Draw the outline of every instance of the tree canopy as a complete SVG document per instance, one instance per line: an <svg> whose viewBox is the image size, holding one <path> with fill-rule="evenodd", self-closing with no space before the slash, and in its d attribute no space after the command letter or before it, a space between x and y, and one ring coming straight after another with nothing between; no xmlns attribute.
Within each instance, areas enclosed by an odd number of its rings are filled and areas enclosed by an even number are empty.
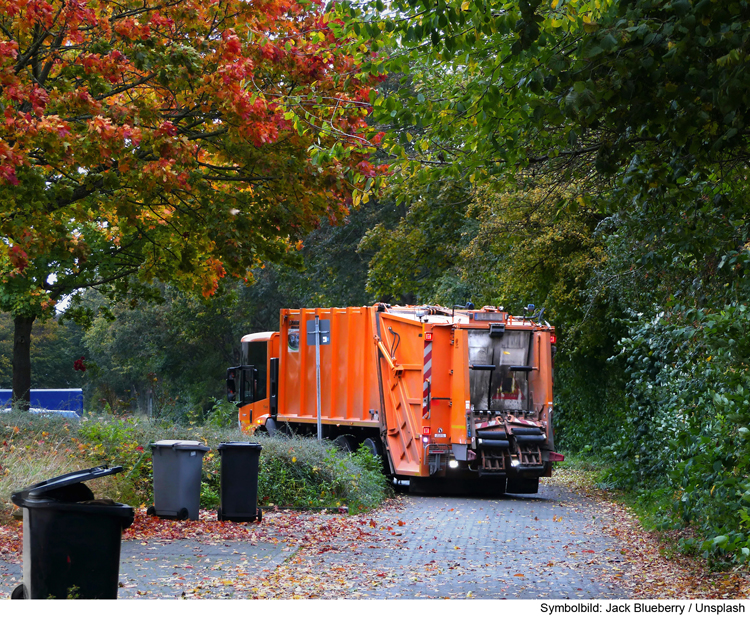
<svg viewBox="0 0 750 628"><path fill-rule="evenodd" d="M123 1L1 0L0 11L0 307L21 321L50 315L61 298L82 288L96 286L123 293L156 278L210 295L224 275L243 278L252 266L285 256L320 219L335 221L346 213L353 186L373 169L366 160L370 145L364 137L368 83L350 75L356 69L352 57L341 54L327 14L318 2L217 0Z"/></svg>
<svg viewBox="0 0 750 628"><path fill-rule="evenodd" d="M347 31L359 39L363 76L390 73L392 78L370 94L374 120L385 134L381 145L391 159L390 193L409 206L405 220L372 259L370 283L410 280L414 268L433 271L427 256L404 267L381 263L388 259L408 259L422 233L420 207L434 191L452 183L466 186L467 209L454 215L461 233L456 254L446 268L427 276L419 292L426 300L466 291L473 300L498 299L498 304L518 303L530 296L551 314L561 336L556 363L556 421L561 443L609 460L611 484L633 488L667 504L661 525L673 525L672 512L704 533L703 551L715 557L725 551L739 561L749 558L750 356L742 335L750 323L750 227L747 178L750 153L750 6L745 0L453 0L380 0L340 6Z"/></svg>

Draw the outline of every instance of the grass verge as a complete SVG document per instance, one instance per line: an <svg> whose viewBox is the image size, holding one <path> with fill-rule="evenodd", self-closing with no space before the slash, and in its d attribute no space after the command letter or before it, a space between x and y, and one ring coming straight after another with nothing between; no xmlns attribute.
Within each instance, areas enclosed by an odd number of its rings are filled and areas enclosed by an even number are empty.
<svg viewBox="0 0 750 628"><path fill-rule="evenodd" d="M329 442L297 437L271 438L262 433L249 437L237 428L205 424L155 421L145 418L122 418L107 416L70 421L51 415L32 415L17 411L2 414L0 421L0 523L8 520L14 509L9 496L14 491L71 471L100 465L123 466L122 473L92 482L90 487L97 497L107 497L135 506L153 503L153 474L149 444L159 440L174 439L199 441L212 448L203 458L200 507L214 510L220 503L221 457L216 447L222 442L243 441L257 442L262 446L258 483L258 503L259 507L326 508L348 507L350 512L364 511L380 505L390 494L389 484L380 471L380 464L365 450L352 454L343 454Z"/></svg>

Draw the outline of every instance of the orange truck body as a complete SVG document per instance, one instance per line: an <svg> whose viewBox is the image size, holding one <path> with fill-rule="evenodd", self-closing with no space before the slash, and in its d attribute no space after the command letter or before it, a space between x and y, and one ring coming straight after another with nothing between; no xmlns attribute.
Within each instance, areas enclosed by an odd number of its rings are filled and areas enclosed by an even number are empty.
<svg viewBox="0 0 750 628"><path fill-rule="evenodd" d="M555 330L539 316L514 317L495 307L453 310L435 306L376 306L280 310L280 331L251 334L242 338L242 365L227 370L228 396L239 404L239 426L246 431L261 429L316 435L319 421L322 435L351 450L362 444L383 457L392 476L415 484L427 480L446 483L451 480L481 483L499 492L536 493L539 477L551 475L552 462L563 458L553 451L553 411L552 382ZM318 415L316 348L312 330L316 316L320 322L320 421Z"/></svg>

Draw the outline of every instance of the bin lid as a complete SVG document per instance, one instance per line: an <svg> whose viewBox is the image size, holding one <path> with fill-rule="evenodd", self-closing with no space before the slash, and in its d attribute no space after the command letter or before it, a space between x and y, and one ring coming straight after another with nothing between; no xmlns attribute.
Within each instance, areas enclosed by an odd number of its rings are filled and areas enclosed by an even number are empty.
<svg viewBox="0 0 750 628"><path fill-rule="evenodd" d="M218 445L217 448L218 450L233 448L250 448L260 450L263 448L259 443L243 442L226 442Z"/></svg>
<svg viewBox="0 0 750 628"><path fill-rule="evenodd" d="M149 444L151 448L164 448L183 449L204 451L208 451L211 449L202 443L203 442L192 440L161 440Z"/></svg>
<svg viewBox="0 0 750 628"><path fill-rule="evenodd" d="M106 476L121 472L124 468L121 466L110 467L106 466L100 466L92 468L76 471L43 481L12 493L11 498L14 504L21 506L20 502L25 502L29 497L34 498L44 497L44 494L50 491L75 484L84 482Z"/></svg>

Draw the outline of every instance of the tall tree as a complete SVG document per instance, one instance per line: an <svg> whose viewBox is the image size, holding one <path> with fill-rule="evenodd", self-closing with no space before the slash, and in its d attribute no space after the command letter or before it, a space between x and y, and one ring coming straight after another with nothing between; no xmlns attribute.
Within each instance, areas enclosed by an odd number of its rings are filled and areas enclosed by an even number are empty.
<svg viewBox="0 0 750 628"><path fill-rule="evenodd" d="M140 282L158 278L210 295L223 275L242 277L260 260L279 259L323 218L335 221L344 214L354 185L371 170L366 160L369 145L364 138L367 85L350 75L355 68L350 56L342 54L320 3L291 0L169 0L77 0L0 0L0 305L14 316L13 396L27 400L30 380L29 336L34 319L51 315L60 299L85 287L100 286L111 294L124 294Z"/></svg>
<svg viewBox="0 0 750 628"><path fill-rule="evenodd" d="M750 226L747 187L750 147L750 6L746 1L676 0L465 0L379 0L341 8L350 29L375 50L389 51L369 60L364 69L375 74L396 70L410 76L395 94L373 93L374 119L392 124L382 144L395 158L394 170L402 179L426 182L449 179L489 184L502 191L540 187L550 199L556 188L580 190L580 198L543 210L553 239L532 241L501 275L550 273L548 286L569 289L567 324L591 311L608 337L597 354L620 372L617 385L628 393L613 396L613 404L592 414L601 378L558 365L557 386L571 405L556 414L578 435L577 442L611 455L614 481L651 492L663 487L663 499L708 537L703 550L733 552L737 561L750 558L748 462L750 458L749 352L745 337L750 321ZM483 238L511 226L512 206L497 221L490 212L479 234L477 263L509 250ZM537 252L555 251L566 263L537 258L541 263L530 269ZM564 249L578 240L585 246L577 254ZM623 337L618 361L614 341Z"/></svg>

